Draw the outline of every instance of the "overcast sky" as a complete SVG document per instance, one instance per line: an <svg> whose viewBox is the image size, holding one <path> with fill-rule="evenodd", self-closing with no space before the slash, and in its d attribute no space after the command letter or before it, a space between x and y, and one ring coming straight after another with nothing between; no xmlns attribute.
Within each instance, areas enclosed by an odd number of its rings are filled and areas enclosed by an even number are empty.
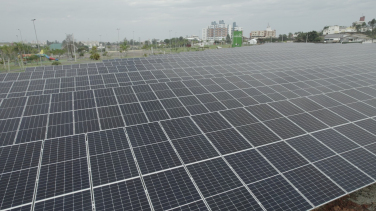
<svg viewBox="0 0 376 211"><path fill-rule="evenodd" d="M94 40L99 40L101 35L101 41L117 41L118 37L117 28L120 28L120 38L132 39L134 30L134 38L143 40L155 38L160 39L169 38L169 30L172 30L171 36L199 35L201 38L201 29L206 27L213 21L224 20L226 24L232 24L235 20L238 26L244 27L244 34L248 37L251 30L264 30L269 22L273 30L277 29L277 34L301 31L320 30L327 25L350 25L364 14L367 22L371 19L376 17L376 0L313 0L309 1L285 0L164 0L139 0L135 1L123 0L85 0L44 1L40 0L0 0L0 42L18 41L16 35L20 37L18 29L21 29L24 40L31 41L36 40L31 19L35 18L38 40L43 41L62 41L65 37L65 33L74 33L75 39L79 41Z"/></svg>

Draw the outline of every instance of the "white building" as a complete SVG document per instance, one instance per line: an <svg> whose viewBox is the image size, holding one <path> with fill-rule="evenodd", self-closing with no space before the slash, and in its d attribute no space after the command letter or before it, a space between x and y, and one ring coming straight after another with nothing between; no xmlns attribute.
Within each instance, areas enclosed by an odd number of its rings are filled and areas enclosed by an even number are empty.
<svg viewBox="0 0 376 211"><path fill-rule="evenodd" d="M337 25L333 25L335 26L330 26L325 28L323 31L323 35L334 34L340 33L340 27Z"/></svg>
<svg viewBox="0 0 376 211"><path fill-rule="evenodd" d="M250 39L248 42L248 44L257 44L257 40L255 39Z"/></svg>
<svg viewBox="0 0 376 211"><path fill-rule="evenodd" d="M200 40L199 36L195 35L190 35L192 36L186 36L186 39L190 41L196 40L194 41L200 41Z"/></svg>

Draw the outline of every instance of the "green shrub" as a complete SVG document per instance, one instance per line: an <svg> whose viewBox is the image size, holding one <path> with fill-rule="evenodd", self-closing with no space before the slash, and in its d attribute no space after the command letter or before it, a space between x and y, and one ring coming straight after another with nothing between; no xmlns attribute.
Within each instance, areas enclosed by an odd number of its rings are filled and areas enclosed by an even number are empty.
<svg viewBox="0 0 376 211"><path fill-rule="evenodd" d="M100 55L97 53L92 53L94 54L90 55L90 59L95 60L99 60L100 59Z"/></svg>
<svg viewBox="0 0 376 211"><path fill-rule="evenodd" d="M51 63L53 64L51 65L61 65L61 62L57 61L55 61Z"/></svg>

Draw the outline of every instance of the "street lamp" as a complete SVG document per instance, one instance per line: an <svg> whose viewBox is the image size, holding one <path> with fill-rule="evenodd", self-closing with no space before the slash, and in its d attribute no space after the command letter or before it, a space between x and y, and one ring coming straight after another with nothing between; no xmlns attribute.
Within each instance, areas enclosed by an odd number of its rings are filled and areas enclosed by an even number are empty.
<svg viewBox="0 0 376 211"><path fill-rule="evenodd" d="M37 19L33 19L30 21L33 21L34 28L37 42L38 51L40 52L39 42L37 36L37 34L35 26L35 20ZM41 56L39 56L41 64L42 67L42 63Z"/></svg>
<svg viewBox="0 0 376 211"><path fill-rule="evenodd" d="M117 28L118 32L118 46L119 50L118 48L119 52L119 58L120 56L120 49L119 36L119 30L121 29Z"/></svg>
<svg viewBox="0 0 376 211"><path fill-rule="evenodd" d="M23 44L22 34L20 29L18 29L20 33L21 41Z"/></svg>
<svg viewBox="0 0 376 211"><path fill-rule="evenodd" d="M23 40L21 30L19 29L17 30L20 32L21 42L23 45ZM25 54L25 50L24 49L24 54ZM24 48L24 46L22 47Z"/></svg>
<svg viewBox="0 0 376 211"><path fill-rule="evenodd" d="M99 47L100 45L101 39L101 35L99 35L100 36ZM102 53L102 49L101 47L101 51Z"/></svg>

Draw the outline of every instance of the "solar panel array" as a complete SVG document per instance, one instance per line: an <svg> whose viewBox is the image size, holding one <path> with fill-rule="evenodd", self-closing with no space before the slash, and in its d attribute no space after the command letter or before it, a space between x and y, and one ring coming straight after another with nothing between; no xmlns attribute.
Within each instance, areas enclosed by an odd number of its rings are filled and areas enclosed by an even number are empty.
<svg viewBox="0 0 376 211"><path fill-rule="evenodd" d="M375 49L373 45L326 45L277 44L270 45L153 56L147 58L110 60L92 64L29 68L25 73L0 74L0 210L230 210L309 210L375 182L376 176L376 92Z"/></svg>

